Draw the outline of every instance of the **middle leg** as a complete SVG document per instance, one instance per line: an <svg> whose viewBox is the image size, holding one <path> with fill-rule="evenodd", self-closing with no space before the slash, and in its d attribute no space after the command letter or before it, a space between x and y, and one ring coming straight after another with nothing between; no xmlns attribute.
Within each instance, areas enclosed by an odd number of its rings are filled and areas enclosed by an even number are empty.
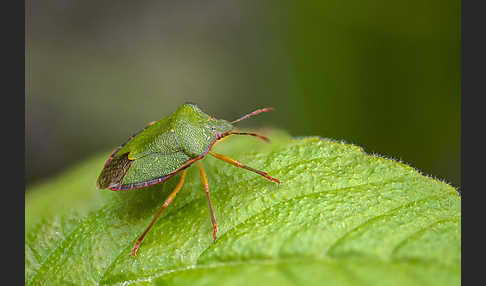
<svg viewBox="0 0 486 286"><path fill-rule="evenodd" d="M217 238L216 234L217 232L217 226L210 198L209 187L208 181L204 170L200 162L198 161L197 160L197 165L200 171L200 175L203 186L207 197L209 208L211 219L211 220L213 227L213 236L214 242Z"/></svg>

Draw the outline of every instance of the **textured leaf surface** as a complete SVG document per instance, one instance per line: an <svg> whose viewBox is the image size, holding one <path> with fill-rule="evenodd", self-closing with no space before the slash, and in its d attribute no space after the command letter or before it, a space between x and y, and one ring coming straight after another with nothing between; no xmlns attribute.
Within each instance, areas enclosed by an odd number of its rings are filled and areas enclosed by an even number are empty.
<svg viewBox="0 0 486 286"><path fill-rule="evenodd" d="M255 174L232 166L209 156L202 161L207 173L219 229L217 242L213 242L208 208L197 168L190 168L184 186L179 194L144 240L135 258L128 255L136 239L148 224L162 202L177 182L178 176L142 191L118 192L95 190L95 183L107 154L94 158L54 180L31 190L26 198L25 280L28 285L294 285L362 285L460 285L460 198L453 187L423 175L410 167L392 160L364 154L358 147L313 137L296 139L280 132L274 131L267 135L274 140L269 144L250 138L233 136L213 147L215 151L235 158L255 168L263 170L282 181L279 186Z"/></svg>

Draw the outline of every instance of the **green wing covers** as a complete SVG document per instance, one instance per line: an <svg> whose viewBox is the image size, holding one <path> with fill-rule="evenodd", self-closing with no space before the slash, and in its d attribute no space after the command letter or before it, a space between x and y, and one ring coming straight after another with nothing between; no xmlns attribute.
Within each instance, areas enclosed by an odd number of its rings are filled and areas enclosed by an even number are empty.
<svg viewBox="0 0 486 286"><path fill-rule="evenodd" d="M159 121L148 127L130 140L118 150L111 161L106 165L101 173L97 183L98 188L112 188L118 185L127 185L145 182L170 175L192 158L185 154L183 150L178 143L176 134L170 130L170 117L163 120Z"/></svg>

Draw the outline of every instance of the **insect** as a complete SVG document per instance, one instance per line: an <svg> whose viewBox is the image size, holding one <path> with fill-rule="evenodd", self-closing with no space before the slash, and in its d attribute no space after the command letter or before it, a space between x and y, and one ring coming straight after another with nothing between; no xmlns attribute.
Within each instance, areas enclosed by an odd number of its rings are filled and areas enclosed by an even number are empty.
<svg viewBox="0 0 486 286"><path fill-rule="evenodd" d="M130 255L135 256L141 242L157 220L165 208L167 208L182 188L188 167L195 163L199 169L202 183L208 202L211 221L213 228L213 240L217 239L217 226L210 198L209 185L205 172L199 161L209 154L216 158L238 167L246 169L260 175L273 182L280 183L278 179L271 177L265 172L251 168L227 156L212 152L211 148L218 140L231 135L247 135L254 136L268 142L269 138L253 133L233 131L235 123L263 112L273 111L273 108L262 108L245 115L238 119L231 122L215 118L204 113L194 104L187 103L181 106L171 115L158 121L151 122L145 127L133 135L124 143L115 149L106 162L96 183L98 190L107 188L113 191L124 191L144 188L167 180L178 173L182 172L180 179L174 190L168 196L144 232L139 236Z"/></svg>

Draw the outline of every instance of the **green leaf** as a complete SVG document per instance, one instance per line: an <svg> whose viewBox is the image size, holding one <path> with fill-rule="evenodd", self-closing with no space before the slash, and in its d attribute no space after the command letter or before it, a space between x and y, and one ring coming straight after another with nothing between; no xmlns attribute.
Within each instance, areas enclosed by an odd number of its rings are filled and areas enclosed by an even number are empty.
<svg viewBox="0 0 486 286"><path fill-rule="evenodd" d="M109 152L93 158L53 180L30 190L26 198L25 280L27 285L294 285L370 285L460 285L460 217L461 202L456 190L447 184L421 174L409 166L392 160L366 154L358 147L315 137L294 139L282 132L272 131L268 135L273 141L269 144L245 136L233 136L214 146L214 151L230 156L257 169L263 170L282 181L280 185L270 182L262 177L209 156L202 161L208 176L215 215L219 229L217 242L212 241L212 230L207 203L197 168L190 168L183 188L143 241L136 257L129 255L137 238L147 226L165 198L175 186L179 176L141 191L115 192L95 189L95 181Z"/></svg>

